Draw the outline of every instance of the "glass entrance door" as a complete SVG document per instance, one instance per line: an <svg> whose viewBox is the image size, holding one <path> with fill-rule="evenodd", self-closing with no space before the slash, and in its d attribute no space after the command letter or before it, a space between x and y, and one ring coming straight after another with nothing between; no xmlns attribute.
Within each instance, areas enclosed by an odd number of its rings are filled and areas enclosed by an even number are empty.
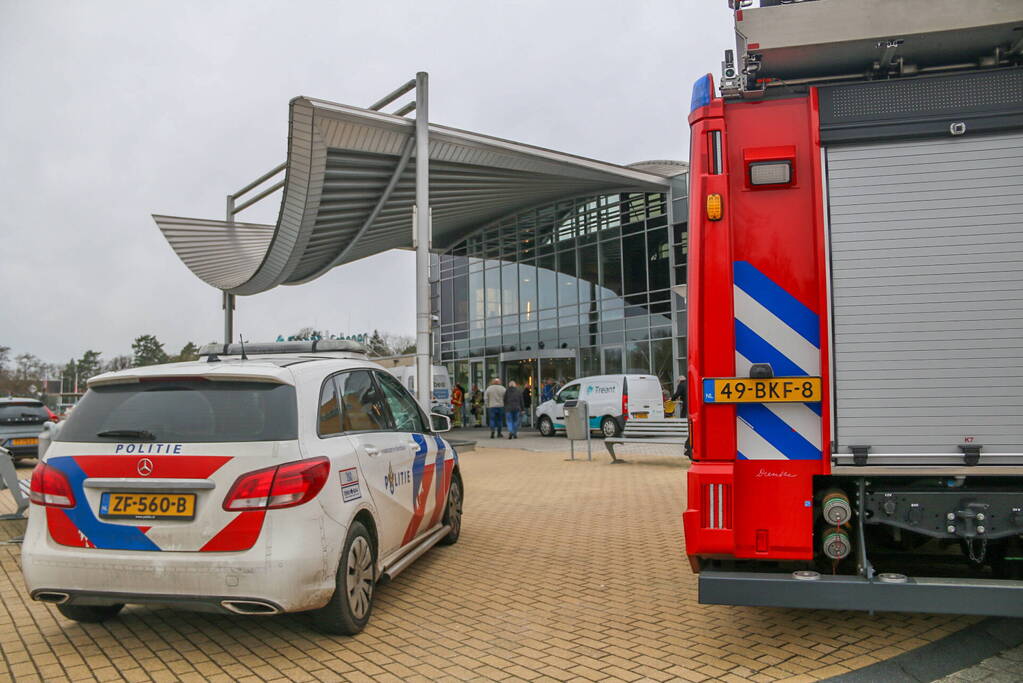
<svg viewBox="0 0 1023 683"><path fill-rule="evenodd" d="M557 359L542 359L541 364L540 381L545 382L549 379L553 380L558 386L562 386L566 383L576 378L576 361L572 358L559 358Z"/></svg>
<svg viewBox="0 0 1023 683"><path fill-rule="evenodd" d="M537 359L525 359L514 361L508 361L503 364L504 383L507 387L511 381L515 381L519 388L524 392L529 388L531 399L529 409L522 412L522 424L526 426L533 426L532 409L536 405L535 398L537 394L537 372L538 368Z"/></svg>

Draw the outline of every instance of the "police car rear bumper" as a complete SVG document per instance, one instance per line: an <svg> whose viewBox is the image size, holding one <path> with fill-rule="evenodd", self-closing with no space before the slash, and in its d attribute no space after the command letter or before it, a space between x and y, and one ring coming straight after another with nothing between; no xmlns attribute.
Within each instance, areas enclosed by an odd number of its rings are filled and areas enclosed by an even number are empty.
<svg viewBox="0 0 1023 683"><path fill-rule="evenodd" d="M261 614L309 610L325 605L333 595L338 558L324 544L317 533L314 539L303 533L275 534L271 545L266 534L248 551L232 552L124 551L61 546L49 539L45 524L34 524L30 519L22 554L22 566L27 588L33 599L66 604L148 604L171 605L207 611ZM225 605L225 601L264 603L272 608ZM67 594L66 601L47 594Z"/></svg>
<svg viewBox="0 0 1023 683"><path fill-rule="evenodd" d="M31 598L38 601L59 604L90 606L102 606L116 604L137 604L179 608L194 611L228 614L263 615L277 614L286 611L282 606L263 598L231 596L195 596L170 594L166 595L155 594L147 595L132 593L93 591L38 589L31 592Z"/></svg>
<svg viewBox="0 0 1023 683"><path fill-rule="evenodd" d="M1023 582L1010 580L904 577L896 582L887 582L877 578L870 580L860 576L837 576L821 575L811 578L797 578L794 573L763 573L719 571L702 571L699 575L699 603L714 604L846 610L934 613L1014 617L1023 617Z"/></svg>

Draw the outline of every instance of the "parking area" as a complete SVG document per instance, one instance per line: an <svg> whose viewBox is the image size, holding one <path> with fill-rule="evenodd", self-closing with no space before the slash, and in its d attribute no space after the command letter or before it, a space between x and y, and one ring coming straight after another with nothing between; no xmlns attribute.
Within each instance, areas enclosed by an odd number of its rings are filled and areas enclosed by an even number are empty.
<svg viewBox="0 0 1023 683"><path fill-rule="evenodd" d="M977 621L971 618L895 614L883 615L697 605L696 581L684 557L681 523L685 461L679 457L633 455L628 465L611 466L601 445L591 461L567 462L565 448L536 451L509 448L497 442L461 456L466 493L463 533L457 546L433 549L393 582L380 588L369 628L354 638L321 636L300 616L245 618L130 607L117 619L102 625L81 625L64 620L53 607L27 600L19 567L19 545L0 545L0 680L336 680L732 680L819 680L858 669L930 643ZM0 522L0 541L21 534L24 522ZM7 492L0 493L0 508L12 507Z"/></svg>

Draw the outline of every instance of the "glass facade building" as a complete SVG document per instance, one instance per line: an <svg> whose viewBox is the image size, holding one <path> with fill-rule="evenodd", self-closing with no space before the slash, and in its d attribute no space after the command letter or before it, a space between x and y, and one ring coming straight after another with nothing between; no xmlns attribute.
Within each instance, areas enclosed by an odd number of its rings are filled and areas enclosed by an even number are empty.
<svg viewBox="0 0 1023 683"><path fill-rule="evenodd" d="M666 193L618 193L572 198L518 212L483 226L439 256L433 289L436 324L434 331L435 358L447 366L453 380L468 389L496 377L532 386L549 378L562 382L581 376L620 373L656 374L668 390L684 368L684 298L672 288L685 283L686 241L684 199L672 202ZM684 174L677 184L684 189Z"/></svg>

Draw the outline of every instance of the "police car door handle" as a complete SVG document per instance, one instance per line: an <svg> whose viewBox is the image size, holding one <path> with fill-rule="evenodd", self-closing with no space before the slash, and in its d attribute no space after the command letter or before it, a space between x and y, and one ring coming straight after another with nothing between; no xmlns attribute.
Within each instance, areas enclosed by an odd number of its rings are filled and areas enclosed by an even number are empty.
<svg viewBox="0 0 1023 683"><path fill-rule="evenodd" d="M364 445L364 449L368 456L375 457L379 455L380 451L377 447L370 445Z"/></svg>

